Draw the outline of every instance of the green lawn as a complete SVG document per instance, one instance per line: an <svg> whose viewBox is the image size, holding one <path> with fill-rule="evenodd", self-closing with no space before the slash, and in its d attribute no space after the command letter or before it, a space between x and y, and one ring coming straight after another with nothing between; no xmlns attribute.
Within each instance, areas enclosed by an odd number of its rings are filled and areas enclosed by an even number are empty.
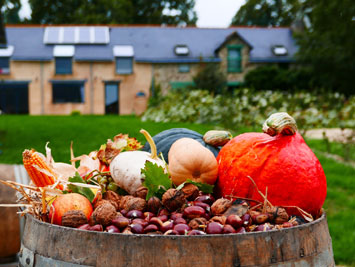
<svg viewBox="0 0 355 267"><path fill-rule="evenodd" d="M176 127L185 127L203 133L214 126L178 123L163 123L141 122L138 118L130 116L19 116L0 116L0 151L0 163L21 163L21 152L26 148L34 148L39 151L44 152L45 143L49 140L55 161L69 162L70 155L69 153L70 141L74 141L74 151L77 156L98 149L101 144L118 133L126 133L137 138L144 143L144 137L138 132L142 128L146 129L153 135L165 129ZM337 265L355 266L355 169L340 163L316 153L321 162L327 177L328 193L324 207L327 213L329 227L332 238L334 254ZM321 141L313 140L307 140L309 145L319 151L327 152L326 146ZM332 143L330 152L342 155L341 145ZM248 130L243 128L239 132Z"/></svg>

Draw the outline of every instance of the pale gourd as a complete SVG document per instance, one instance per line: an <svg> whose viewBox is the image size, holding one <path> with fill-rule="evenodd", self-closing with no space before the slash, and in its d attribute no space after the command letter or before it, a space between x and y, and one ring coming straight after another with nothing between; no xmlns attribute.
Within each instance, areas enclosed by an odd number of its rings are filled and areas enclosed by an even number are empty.
<svg viewBox="0 0 355 267"><path fill-rule="evenodd" d="M195 140L190 138L182 138L173 143L170 149L168 156L169 160L169 171L172 180L175 185L179 185L184 182L188 179L198 182L210 184L214 184L216 181L218 173L218 166L217 161L213 153L208 149L203 146Z"/></svg>
<svg viewBox="0 0 355 267"><path fill-rule="evenodd" d="M146 161L152 162L166 169L166 164L163 160L159 159L157 155L157 151L153 140L147 131L143 130L139 131L145 136L151 147L151 153L146 152L142 151L128 151L119 153L113 160L110 165L110 169L112 177L115 183L130 194L133 195L136 191L142 184L142 176L141 171L145 166Z"/></svg>

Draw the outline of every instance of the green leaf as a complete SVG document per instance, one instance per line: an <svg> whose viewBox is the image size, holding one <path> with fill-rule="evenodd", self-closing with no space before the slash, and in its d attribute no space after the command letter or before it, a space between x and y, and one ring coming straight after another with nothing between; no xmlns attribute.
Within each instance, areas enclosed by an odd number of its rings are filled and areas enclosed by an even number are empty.
<svg viewBox="0 0 355 267"><path fill-rule="evenodd" d="M77 193L78 193L84 196L91 202L94 200L95 196L95 195L91 189L90 188L82 187L75 185L69 184L68 187L72 192ZM71 182L76 183L80 183L87 184L87 182L77 173L76 172L75 176L69 178L68 181Z"/></svg>
<svg viewBox="0 0 355 267"><path fill-rule="evenodd" d="M205 193L213 193L213 191L214 185L210 185L205 183L196 182L191 180L192 179L187 179L185 183L190 183L198 187L200 191L204 192Z"/></svg>
<svg viewBox="0 0 355 267"><path fill-rule="evenodd" d="M146 200L153 196L156 196L161 199L161 198L165 191L166 191L172 187L172 183L169 177L169 174L165 172L164 168L159 166L156 164L146 160L145 167L141 169L141 172L144 177L143 186L145 186L148 190Z"/></svg>

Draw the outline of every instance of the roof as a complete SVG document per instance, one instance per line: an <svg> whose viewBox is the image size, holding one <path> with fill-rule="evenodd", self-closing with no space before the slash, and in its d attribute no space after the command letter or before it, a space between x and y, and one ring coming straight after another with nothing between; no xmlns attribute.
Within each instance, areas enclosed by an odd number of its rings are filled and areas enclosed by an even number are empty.
<svg viewBox="0 0 355 267"><path fill-rule="evenodd" d="M198 62L202 59L205 61L220 61L220 59L215 57L215 51L229 36L233 36L235 32L247 43L252 47L250 58L250 62L274 62L291 61L294 54L298 49L292 36L292 31L288 28L263 28L249 27L243 28L237 27L221 29L199 28L189 27L185 28L175 27L139 26L140 27L122 26L110 26L110 42L107 44L76 44L74 59L78 61L110 61L114 60L113 49L114 45L131 45L134 49L135 61L140 62L162 63L177 62ZM13 60L39 60L44 61L53 59L53 44L43 44L45 26L28 26L24 27L7 27L6 29L8 44L14 46ZM189 46L190 52L188 56L179 56L174 54L174 46L183 44ZM276 45L282 45L286 47L288 51L288 56L275 56L272 52L271 48Z"/></svg>

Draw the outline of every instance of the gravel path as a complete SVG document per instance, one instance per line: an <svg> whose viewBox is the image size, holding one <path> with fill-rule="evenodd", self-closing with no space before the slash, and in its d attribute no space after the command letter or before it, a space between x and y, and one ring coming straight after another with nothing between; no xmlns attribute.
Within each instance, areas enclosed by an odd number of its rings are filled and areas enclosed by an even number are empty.
<svg viewBox="0 0 355 267"><path fill-rule="evenodd" d="M346 129L342 130L339 128L334 128L328 129L324 128L326 129L316 129L308 130L305 135L306 138L313 139L323 139L323 133L325 132L326 136L328 137L329 141L339 142L343 143L344 142L348 142L355 143L355 129Z"/></svg>

